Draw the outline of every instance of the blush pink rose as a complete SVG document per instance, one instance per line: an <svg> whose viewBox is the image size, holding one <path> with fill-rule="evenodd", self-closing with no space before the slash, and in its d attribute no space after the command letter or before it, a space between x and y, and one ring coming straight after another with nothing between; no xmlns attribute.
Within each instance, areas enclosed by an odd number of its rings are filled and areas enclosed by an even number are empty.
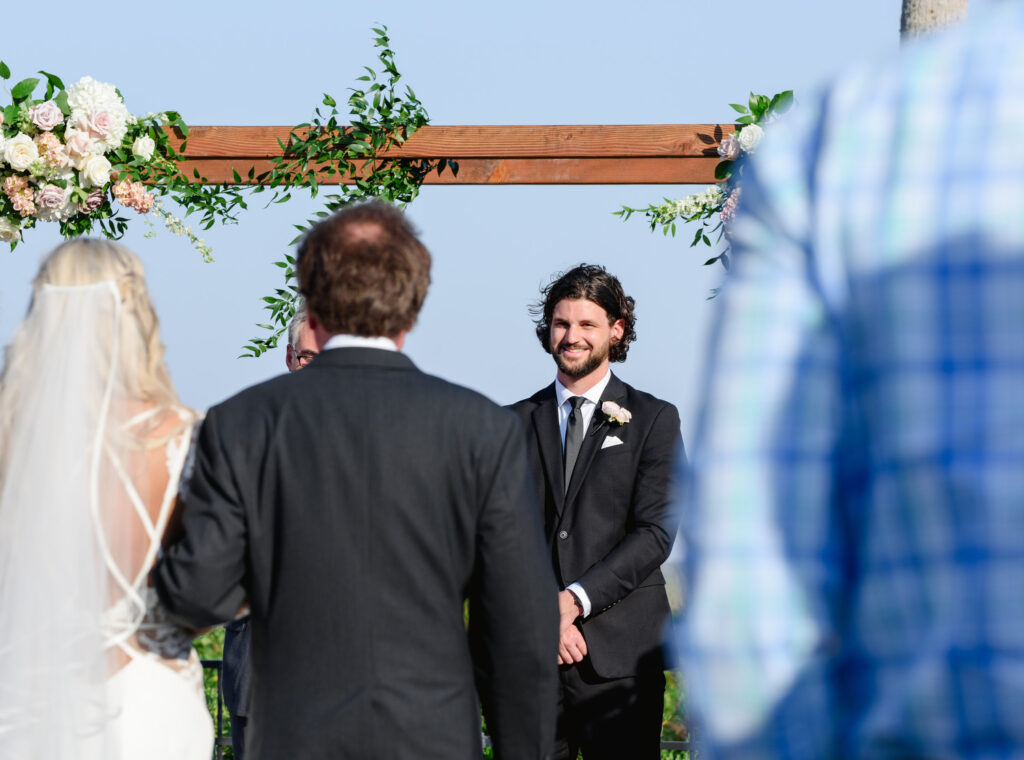
<svg viewBox="0 0 1024 760"><path fill-rule="evenodd" d="M722 159L732 161L740 157L741 150L740 146L734 135L728 137L723 140L717 150L718 154Z"/></svg>
<svg viewBox="0 0 1024 760"><path fill-rule="evenodd" d="M66 147L69 154L78 157L88 156L92 153L95 142L87 131L74 130L68 133Z"/></svg>
<svg viewBox="0 0 1024 760"><path fill-rule="evenodd" d="M44 131L50 131L62 123L65 117L57 105L52 99L44 102L36 104L29 109L29 118L36 127Z"/></svg>
<svg viewBox="0 0 1024 760"><path fill-rule="evenodd" d="M66 198L66 191L58 186L52 185L46 185L35 194L35 204L41 209L55 210L60 208L64 205Z"/></svg>
<svg viewBox="0 0 1024 760"><path fill-rule="evenodd" d="M90 131L96 136L100 138L105 139L110 136L113 125L113 117L108 111L100 111L92 115L90 122L91 126Z"/></svg>

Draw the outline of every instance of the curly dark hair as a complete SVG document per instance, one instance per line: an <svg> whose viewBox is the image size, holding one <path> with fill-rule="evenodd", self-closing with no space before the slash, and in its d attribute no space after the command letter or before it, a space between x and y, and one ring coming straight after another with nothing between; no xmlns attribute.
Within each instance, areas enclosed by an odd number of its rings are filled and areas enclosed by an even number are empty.
<svg viewBox="0 0 1024 760"><path fill-rule="evenodd" d="M375 200L346 207L315 225L298 246L296 270L300 290L309 312L331 333L393 337L413 326L424 301L430 281L431 256L402 212L388 203Z"/></svg>
<svg viewBox="0 0 1024 760"><path fill-rule="evenodd" d="M634 299L626 295L619 280L600 265L581 264L558 275L541 291L541 299L530 307L530 312L534 319L537 337L546 352L551 353L550 338L550 325L553 312L557 304L564 299L576 300L585 299L593 302L605 310L609 319L609 324L613 324L619 319L624 320L624 332L622 338L611 345L608 358L612 362L625 362L630 344L636 340L635 324Z"/></svg>

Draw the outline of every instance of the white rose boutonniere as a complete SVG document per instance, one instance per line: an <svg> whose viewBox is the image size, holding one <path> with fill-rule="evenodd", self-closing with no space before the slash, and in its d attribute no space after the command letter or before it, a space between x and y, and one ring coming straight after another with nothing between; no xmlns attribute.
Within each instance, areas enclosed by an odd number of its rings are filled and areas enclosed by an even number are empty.
<svg viewBox="0 0 1024 760"><path fill-rule="evenodd" d="M606 401L601 405L601 410L609 422L614 422L621 426L629 422L632 417L631 412L625 408L612 401Z"/></svg>

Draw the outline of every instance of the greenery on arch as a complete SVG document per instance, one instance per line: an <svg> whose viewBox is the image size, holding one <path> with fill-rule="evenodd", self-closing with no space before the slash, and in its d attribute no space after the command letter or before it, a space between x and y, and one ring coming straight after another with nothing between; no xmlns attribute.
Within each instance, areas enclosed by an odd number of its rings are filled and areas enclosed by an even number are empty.
<svg viewBox="0 0 1024 760"><path fill-rule="evenodd" d="M677 223L699 222L689 247L701 244L711 247L720 243L724 236L727 242L722 251L703 263L708 266L720 261L725 268L729 268L728 226L737 209L741 195L741 180L745 157L755 151L763 138L765 125L789 109L795 100L791 89L770 97L750 92L747 105L729 104L740 115L736 120L738 129L722 141L718 149L721 160L716 167L715 176L719 183L708 187L702 191L677 200L666 198L662 204L650 204L645 209L626 206L612 213L627 221L634 213L643 213L653 231L661 227L663 234L675 236Z"/></svg>
<svg viewBox="0 0 1024 760"><path fill-rule="evenodd" d="M307 189L316 198L325 179L342 179L351 184L337 185L337 190L324 197L324 208L302 224L295 225L298 234L289 245L296 244L317 221L352 203L373 198L378 198L403 206L415 199L425 178L434 171L440 174L447 168L457 175L458 167L455 161L394 158L385 156L390 149L401 145L429 120L426 110L411 88L406 86L403 94L399 89L400 76L385 25L374 30L380 70L365 66L366 73L356 79L364 85L353 89L347 100L348 124L343 124L334 98L326 94L310 121L293 128L287 143L280 142L283 155L272 159L275 165L271 171L248 178L260 183L255 192L273 191L272 203L286 202L295 188ZM256 357L275 347L293 315L300 297L295 277L295 259L290 253L274 263L284 271L285 282L274 294L262 298L270 320L257 326L270 334L250 339L241 356Z"/></svg>

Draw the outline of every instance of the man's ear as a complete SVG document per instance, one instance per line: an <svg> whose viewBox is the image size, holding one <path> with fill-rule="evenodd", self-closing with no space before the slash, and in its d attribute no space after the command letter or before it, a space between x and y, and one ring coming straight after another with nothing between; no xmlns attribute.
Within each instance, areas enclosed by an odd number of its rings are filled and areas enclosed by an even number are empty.
<svg viewBox="0 0 1024 760"><path fill-rule="evenodd" d="M624 319L620 318L611 323L611 339L613 343L618 343L623 338L625 331L625 323Z"/></svg>
<svg viewBox="0 0 1024 760"><path fill-rule="evenodd" d="M307 308L307 323L313 334L314 340L317 346L318 351L324 351L324 346L331 337L331 333L326 330L316 317L314 313Z"/></svg>

